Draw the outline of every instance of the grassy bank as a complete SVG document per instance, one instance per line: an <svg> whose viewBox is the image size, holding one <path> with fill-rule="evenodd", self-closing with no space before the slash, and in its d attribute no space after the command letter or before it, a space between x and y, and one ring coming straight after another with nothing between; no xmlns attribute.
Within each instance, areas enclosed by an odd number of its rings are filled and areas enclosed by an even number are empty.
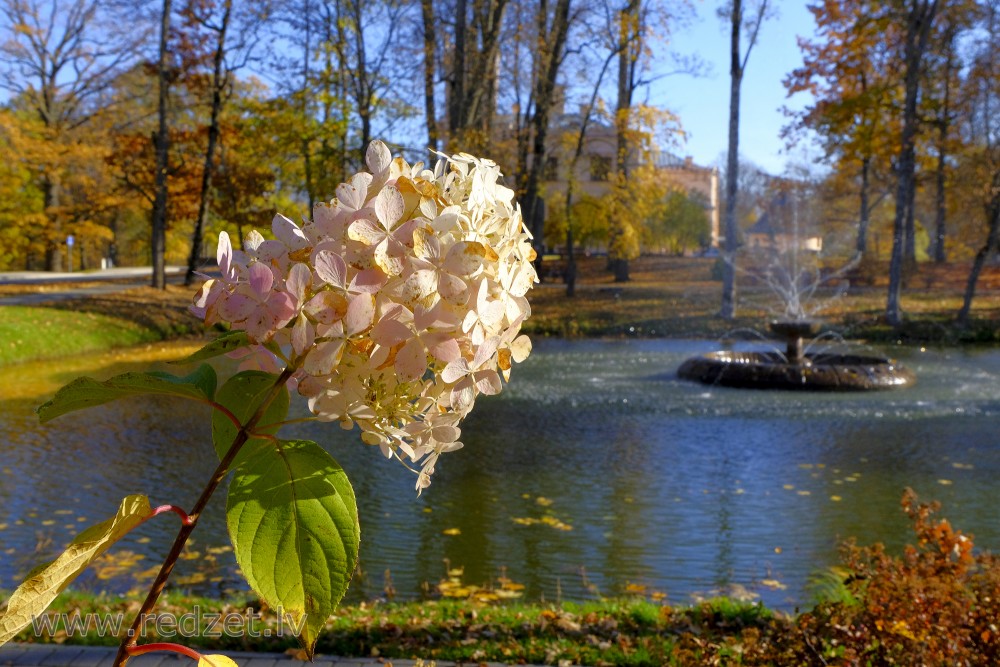
<svg viewBox="0 0 1000 667"><path fill-rule="evenodd" d="M766 322L782 310L772 291L745 275L740 277L738 318L729 322L718 317L721 284L713 276L717 260L648 256L632 262L631 282L615 284L603 257L581 258L577 295L567 299L562 282L542 283L529 293L533 316L525 323L524 332L537 336L583 337L594 336L626 337L723 338L745 329L764 330ZM163 291L143 287L115 294L55 302L43 308L0 307L0 365L203 333L203 328L187 310L194 292L175 285ZM989 267L983 273L980 290L969 322L961 326L955 324L968 267L962 263L937 266L923 266L904 291L902 306L907 318L901 327L890 327L884 319L886 287L881 266L843 292L839 289L818 292L816 302L822 306L819 316L832 330L847 338L877 341L917 341L949 344L1000 341L1000 267ZM67 285L7 286L4 295L27 291L64 289Z"/></svg>
<svg viewBox="0 0 1000 667"><path fill-rule="evenodd" d="M616 666L781 665L996 665L1000 659L1000 635L995 624L1000 614L1000 563L991 555L974 551L972 540L937 515L937 505L921 503L908 491L901 502L914 530L914 542L900 554L888 554L881 545L862 547L845 543L840 567L816 576L814 590L819 601L812 609L794 616L775 613L760 605L720 597L692 606L669 606L652 596L563 603L524 603L510 597L517 589L507 584L493 589L492 602L447 598L443 583L433 598L417 602L379 602L341 608L319 638L318 651L330 655L455 661ZM171 592L162 600L139 643L161 640L219 649L296 652L287 618L279 625L276 614L252 598L223 602ZM119 636L140 607L140 599L62 593L49 612L53 625L41 633L29 628L16 639L23 641L116 645L115 632L66 632L65 616L96 614L119 622Z"/></svg>
<svg viewBox="0 0 1000 667"><path fill-rule="evenodd" d="M169 285L167 290L138 288L114 294L52 302L42 306L0 306L0 365L103 351L186 336L200 335L205 329L187 310L193 291ZM20 293L31 290L36 286L18 286ZM52 289L51 285L39 286L47 291Z"/></svg>
<svg viewBox="0 0 1000 667"><path fill-rule="evenodd" d="M23 361L66 356L140 344L160 339L156 333L141 325L119 318L87 312L78 312L39 307L8 306L0 310L0 364L17 363Z"/></svg>
<svg viewBox="0 0 1000 667"><path fill-rule="evenodd" d="M783 305L771 290L746 275L739 276L737 319L728 322L718 316L722 287L716 276L716 259L645 256L632 263L631 281L617 284L605 269L606 258L586 258L581 261L576 296L568 299L561 281L539 285L529 295L533 314L524 327L528 334L557 336L632 336L682 338L724 338L747 328L765 332L766 322L781 313ZM962 263L939 266L921 266L921 274L910 281L901 298L905 321L901 327L888 326L884 318L887 287L881 266L871 270L876 278L867 277L852 284L818 290L812 306L819 308L818 317L831 329L847 338L880 341L921 341L951 344L967 342L994 342L1000 339L1000 266L985 270L969 321L964 325L955 324L955 316L961 306L968 266Z"/></svg>

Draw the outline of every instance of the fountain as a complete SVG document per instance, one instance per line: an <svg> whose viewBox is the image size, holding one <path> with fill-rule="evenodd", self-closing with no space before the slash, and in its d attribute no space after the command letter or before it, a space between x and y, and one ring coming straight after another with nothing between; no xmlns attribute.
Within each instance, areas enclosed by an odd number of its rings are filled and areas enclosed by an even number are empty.
<svg viewBox="0 0 1000 667"><path fill-rule="evenodd" d="M687 359L678 370L678 377L708 384L741 388L809 390L824 391L861 391L900 388L915 383L915 374L893 360L877 355L843 354L805 351L803 340L818 333L820 326L816 320L778 320L770 323L770 331L784 340L785 352L774 351L752 352L718 351Z"/></svg>
<svg viewBox="0 0 1000 667"><path fill-rule="evenodd" d="M841 289L832 298L840 296L846 289L846 274L861 260L858 254L837 271L824 271L819 259L823 238L803 232L799 223L804 202L816 201L808 192L794 193L795 187L803 187L806 183L800 181L797 186L790 182L772 200L756 224L746 231L749 242L747 265L760 269L741 269L741 273L750 274L754 281L765 284L783 305L781 318L769 323L770 330L785 346L785 351L742 352L718 351L688 359L679 368L678 377L716 385L744 388L838 391L863 391L906 387L915 382L915 375L893 360L877 355L841 354L807 351L803 339L816 337L821 325L812 316L824 306L810 304L822 286L838 283Z"/></svg>

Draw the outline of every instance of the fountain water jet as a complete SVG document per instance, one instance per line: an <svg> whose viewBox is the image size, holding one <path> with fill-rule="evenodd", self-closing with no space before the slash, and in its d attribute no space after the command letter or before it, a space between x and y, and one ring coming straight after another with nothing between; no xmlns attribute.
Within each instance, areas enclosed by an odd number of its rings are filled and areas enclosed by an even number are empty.
<svg viewBox="0 0 1000 667"><path fill-rule="evenodd" d="M742 273L751 274L754 281L765 285L780 300L783 312L780 318L770 323L770 331L785 348L785 352L713 352L686 360L678 370L679 377L716 385L745 388L841 391L862 391L905 387L915 382L914 374L891 359L876 355L844 354L806 351L803 340L816 337L820 330L820 323L811 317L823 307L813 302L821 288L835 282L840 286L830 298L836 299L847 290L846 274L862 259L857 254L836 271L825 270L818 259L823 239L800 228L800 219L814 219L814 214L802 214L817 201L805 180L795 183L789 180L770 203L757 223L749 231L749 265L758 269L743 269Z"/></svg>

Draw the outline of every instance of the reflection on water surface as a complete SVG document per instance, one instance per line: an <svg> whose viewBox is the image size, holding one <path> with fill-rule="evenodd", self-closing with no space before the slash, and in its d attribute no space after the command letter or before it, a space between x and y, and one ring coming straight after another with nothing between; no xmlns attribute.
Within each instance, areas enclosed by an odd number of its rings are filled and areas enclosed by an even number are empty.
<svg viewBox="0 0 1000 667"><path fill-rule="evenodd" d="M443 578L445 560L465 568L464 581L482 584L502 574L526 586L527 597L585 598L595 593L620 594L632 583L666 593L671 602L686 602L693 595L745 586L769 603L787 608L808 602L805 583L810 573L835 561L839 536L900 545L908 536L898 504L903 488L910 485L925 499L939 499L955 525L974 534L977 545L997 550L1000 533L993 511L1000 494L993 482L1000 473L1000 438L993 423L1000 412L1000 350L893 350L919 377L917 386L900 392L838 395L731 390L678 381L672 373L685 357L716 345L689 341L541 341L501 396L482 398L463 428L464 450L443 458L432 487L417 499L412 475L335 426L304 423L288 434L317 440L341 462L356 487L362 519L362 567L349 595L356 599L379 595L387 569L400 596L419 597L422 583ZM83 372L103 378L132 367L121 357L66 362L1 369L0 441L0 587L6 588L82 526L112 514L123 494L145 491L154 503L190 504L216 464L209 443L206 408L178 401L155 398L112 404L38 426L31 410L58 386ZM217 592L240 584L226 542L220 497L195 534L194 557L181 563L180 583L197 592ZM143 524L120 548L135 573L157 563L177 527L170 516ZM84 577L79 586L97 590L125 590L136 583L111 569Z"/></svg>

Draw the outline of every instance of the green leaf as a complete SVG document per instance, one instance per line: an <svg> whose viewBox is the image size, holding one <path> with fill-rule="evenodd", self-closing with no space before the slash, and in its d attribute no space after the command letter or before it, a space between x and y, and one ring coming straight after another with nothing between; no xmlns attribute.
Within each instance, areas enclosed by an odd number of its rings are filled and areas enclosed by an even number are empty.
<svg viewBox="0 0 1000 667"><path fill-rule="evenodd" d="M355 496L345 472L327 452L312 441L277 441L272 447L256 449L236 473L230 486L227 502L227 524L238 563L251 587L271 608L290 615L294 625L303 628L300 639L311 659L318 635L346 591L357 562L360 534Z"/></svg>
<svg viewBox="0 0 1000 667"><path fill-rule="evenodd" d="M128 532L149 517L152 513L147 497L142 495L130 495L123 500L115 517L86 529L71 542L63 553L54 560L33 570L29 576L14 592L8 601L6 609L0 612L0 645L6 643L31 623L32 619L42 614L60 592L64 590L85 568Z"/></svg>
<svg viewBox="0 0 1000 667"><path fill-rule="evenodd" d="M60 389L52 399L38 408L37 413L42 423L71 412L103 404L127 396L146 394L157 394L178 396L201 401L212 401L217 383L217 377L213 367L203 363L191 374L181 377L161 372L129 372L102 382L88 377L80 377Z"/></svg>
<svg viewBox="0 0 1000 667"><path fill-rule="evenodd" d="M184 364L197 362L216 357L250 345L249 339L245 331L241 330L232 330L221 335L196 352L183 359L171 362L169 363L178 364Z"/></svg>
<svg viewBox="0 0 1000 667"><path fill-rule="evenodd" d="M241 424L245 424L262 403L279 376L261 371L243 371L230 378L219 390L215 401L224 406L238 418ZM286 419L289 406L289 395L286 388L282 387L279 393L265 411L254 430L261 433L275 434L279 428L278 424ZM237 435L238 429L222 411L215 410L212 417L212 439L217 454L221 460L228 451ZM252 437L243 447L230 468L238 467L252 451L263 444L269 445L271 441Z"/></svg>

